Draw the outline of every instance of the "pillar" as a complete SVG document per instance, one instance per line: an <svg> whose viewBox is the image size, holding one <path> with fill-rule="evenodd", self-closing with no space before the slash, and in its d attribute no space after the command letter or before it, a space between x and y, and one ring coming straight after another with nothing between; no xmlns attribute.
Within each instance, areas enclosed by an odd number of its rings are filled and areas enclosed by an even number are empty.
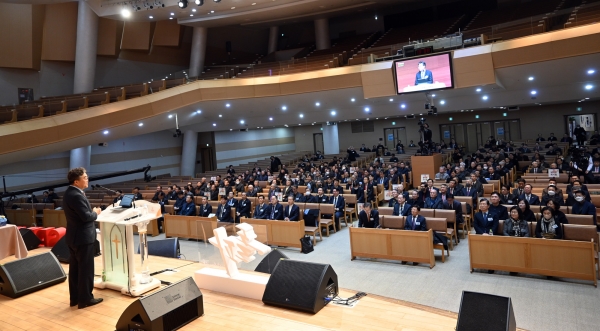
<svg viewBox="0 0 600 331"><path fill-rule="evenodd" d="M327 18L322 18L314 20L315 29L315 33L316 49L319 50L327 49L331 47L329 35L329 26Z"/></svg>
<svg viewBox="0 0 600 331"><path fill-rule="evenodd" d="M202 73L204 65L206 52L207 36L207 28L203 27L193 27L193 34L191 52L190 60L189 77L198 77Z"/></svg>
<svg viewBox="0 0 600 331"><path fill-rule="evenodd" d="M192 130L188 130L184 132L182 152L180 168L180 176L195 176L195 168L197 148L198 137L198 133Z"/></svg>
<svg viewBox="0 0 600 331"><path fill-rule="evenodd" d="M340 153L340 149L337 123L330 123L332 125L322 124L323 134L323 138L324 150L323 152L325 155L338 154Z"/></svg>
<svg viewBox="0 0 600 331"><path fill-rule="evenodd" d="M95 72L96 66L97 46L98 24L98 17L90 7L85 0L80 0L78 6L77 34L76 45L75 65L74 72L74 94L84 93L88 93L92 91L94 87Z"/></svg>
<svg viewBox="0 0 600 331"><path fill-rule="evenodd" d="M279 27L277 26L271 26L270 29L269 33L268 48L268 54L272 53L276 51L277 51L279 34Z"/></svg>
<svg viewBox="0 0 600 331"><path fill-rule="evenodd" d="M70 169L78 167L84 167L89 173L90 169L91 151L91 146L82 147L75 149L71 150L70 155Z"/></svg>

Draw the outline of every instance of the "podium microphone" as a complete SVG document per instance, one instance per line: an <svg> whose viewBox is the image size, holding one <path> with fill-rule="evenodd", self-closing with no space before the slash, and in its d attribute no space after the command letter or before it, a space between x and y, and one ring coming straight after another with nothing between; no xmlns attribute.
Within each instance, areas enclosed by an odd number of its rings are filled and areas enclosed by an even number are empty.
<svg viewBox="0 0 600 331"><path fill-rule="evenodd" d="M107 188L97 184L96 185L92 185L92 188L98 189L98 188L106 190L113 193L117 195L121 195L119 193L113 190Z"/></svg>

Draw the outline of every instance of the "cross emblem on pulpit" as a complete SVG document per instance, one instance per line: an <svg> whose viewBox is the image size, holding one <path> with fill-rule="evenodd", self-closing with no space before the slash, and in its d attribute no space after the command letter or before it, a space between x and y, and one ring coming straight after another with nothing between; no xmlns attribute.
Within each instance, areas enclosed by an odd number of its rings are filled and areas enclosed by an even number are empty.
<svg viewBox="0 0 600 331"><path fill-rule="evenodd" d="M118 238L116 234L115 233L114 240L111 241L114 243L115 243L116 256L117 260L119 258L118 255L118 245L119 245L121 241Z"/></svg>

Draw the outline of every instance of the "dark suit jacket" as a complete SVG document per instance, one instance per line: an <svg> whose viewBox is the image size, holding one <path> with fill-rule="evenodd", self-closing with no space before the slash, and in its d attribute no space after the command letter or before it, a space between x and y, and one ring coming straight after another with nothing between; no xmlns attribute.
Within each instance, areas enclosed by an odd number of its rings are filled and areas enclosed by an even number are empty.
<svg viewBox="0 0 600 331"><path fill-rule="evenodd" d="M251 201L248 199L243 199L238 201L238 205L236 211L238 213L242 216L250 217L251 215Z"/></svg>
<svg viewBox="0 0 600 331"><path fill-rule="evenodd" d="M230 208L236 208L237 211L238 205L239 203L237 199L233 198L234 199L228 199L226 203L226 204L230 206Z"/></svg>
<svg viewBox="0 0 600 331"><path fill-rule="evenodd" d="M426 220L423 216L419 215L417 216L416 220L414 220L412 215L410 215L406 217L405 225L404 229L407 230L413 230L413 223L415 223L414 226L414 230L417 231L427 231L426 222Z"/></svg>
<svg viewBox="0 0 600 331"><path fill-rule="evenodd" d="M530 205L540 205L540 201L539 197L533 194L532 193L529 201L528 201ZM524 194L519 197L519 201L522 200L526 200L526 195Z"/></svg>
<svg viewBox="0 0 600 331"><path fill-rule="evenodd" d="M447 200L443 205L443 209L450 210L454 210L456 215L456 220L459 224L464 222L462 211L462 207L461 203L457 201L453 201L453 203L451 207L448 202Z"/></svg>
<svg viewBox="0 0 600 331"><path fill-rule="evenodd" d="M415 77L415 85L423 84L425 83L432 84L433 82L433 76L431 71L429 70L425 70L425 78L421 79L421 74L420 70L419 73L418 71Z"/></svg>
<svg viewBox="0 0 600 331"><path fill-rule="evenodd" d="M212 207L211 205L207 203L206 206L202 205L199 206L199 214L198 216L204 217L208 217L212 212Z"/></svg>
<svg viewBox="0 0 600 331"><path fill-rule="evenodd" d="M253 218L258 219L267 219L267 213L268 205L266 204L262 204L264 205L257 204L254 211Z"/></svg>
<svg viewBox="0 0 600 331"><path fill-rule="evenodd" d="M442 199L438 196L434 199L430 197L429 197L425 200L424 207L424 208L435 209L440 209L443 207L443 203Z"/></svg>
<svg viewBox="0 0 600 331"><path fill-rule="evenodd" d="M375 228L379 227L379 214L377 210L371 210L370 214L368 216L367 214L363 209L359 214L359 223L358 227L371 228Z"/></svg>
<svg viewBox="0 0 600 331"><path fill-rule="evenodd" d="M461 196L470 196L473 200L474 201L477 199L478 195L477 196L477 191L475 188L471 187L469 193L467 193L467 189L465 186L461 191Z"/></svg>
<svg viewBox="0 0 600 331"><path fill-rule="evenodd" d="M93 212L88 200L83 193L77 188L69 185L63 196L63 207L67 221L66 240L68 245L79 245L92 244L96 239L96 230L94 221L97 219L97 214Z"/></svg>
<svg viewBox="0 0 600 331"><path fill-rule="evenodd" d="M234 221L231 216L231 207L226 203L225 205L221 204L219 204L216 215L219 222L228 222L232 223Z"/></svg>
<svg viewBox="0 0 600 331"><path fill-rule="evenodd" d="M497 215L488 212L487 219L483 220L483 214L480 212L475 213L474 218L474 222L473 224L477 235L478 234L483 234L485 233L489 234L490 228L494 234L496 234L499 222ZM487 220L491 218L491 221Z"/></svg>
<svg viewBox="0 0 600 331"><path fill-rule="evenodd" d="M345 207L345 201L343 197L344 196L338 195L337 199L337 203L334 207L334 211L337 213L338 212L344 213ZM330 203L333 204L334 202L334 198L332 195L330 198Z"/></svg>
<svg viewBox="0 0 600 331"><path fill-rule="evenodd" d="M393 215L396 216L408 216L409 213L412 206L409 204L405 202L404 207L402 211L400 211L400 207L401 205L399 203L394 206Z"/></svg>
<svg viewBox="0 0 600 331"><path fill-rule="evenodd" d="M294 204L295 205L289 206L290 205L285 206L284 211L284 220L286 217L289 218L289 221L298 221L299 219L299 208L298 206Z"/></svg>
<svg viewBox="0 0 600 331"><path fill-rule="evenodd" d="M282 220L284 219L284 215L283 206L278 203L274 206L270 204L266 209L267 219L276 220Z"/></svg>
<svg viewBox="0 0 600 331"><path fill-rule="evenodd" d="M193 201L190 203L184 202L180 211L179 210L179 215L186 216L196 216L196 211L194 202Z"/></svg>
<svg viewBox="0 0 600 331"><path fill-rule="evenodd" d="M596 210L595 206L591 203L585 200L581 203L577 202L573 203L572 207L571 208L571 212L572 214L585 215L593 215L593 220L594 224L597 224L596 215Z"/></svg>

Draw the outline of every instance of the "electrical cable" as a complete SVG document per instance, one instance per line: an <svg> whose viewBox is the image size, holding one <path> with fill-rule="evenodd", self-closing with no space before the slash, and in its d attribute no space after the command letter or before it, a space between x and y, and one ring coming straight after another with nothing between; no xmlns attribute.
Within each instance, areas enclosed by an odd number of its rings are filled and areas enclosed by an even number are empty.
<svg viewBox="0 0 600 331"><path fill-rule="evenodd" d="M340 297L336 295L331 301L336 304L343 305L351 305L362 298L368 295L364 292L359 292L354 295L353 296L346 299Z"/></svg>

